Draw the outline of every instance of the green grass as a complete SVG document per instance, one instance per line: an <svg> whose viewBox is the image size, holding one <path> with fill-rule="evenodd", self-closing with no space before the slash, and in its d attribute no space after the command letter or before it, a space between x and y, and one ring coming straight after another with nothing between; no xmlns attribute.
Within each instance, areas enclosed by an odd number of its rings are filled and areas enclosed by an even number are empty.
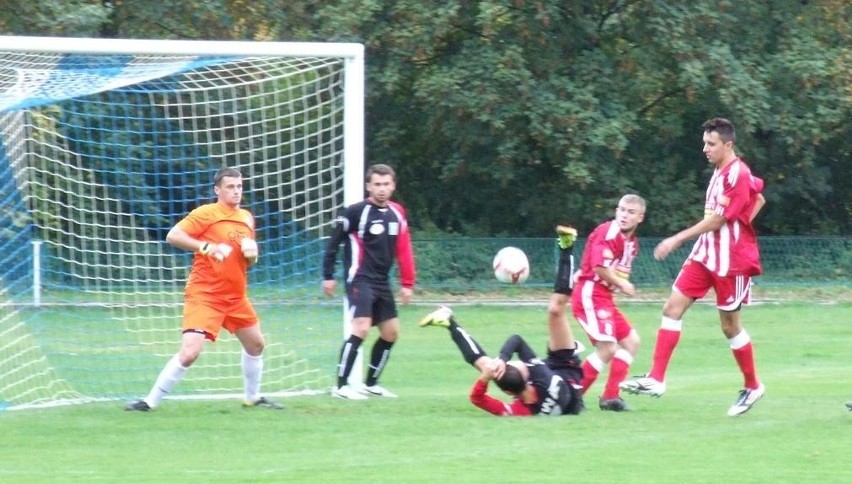
<svg viewBox="0 0 852 484"><path fill-rule="evenodd" d="M743 320L755 343L759 374L767 387L767 395L750 413L736 419L724 415L742 381L711 306L696 305L686 317L684 334L669 371L668 393L661 399L625 396L636 411L624 414L602 413L595 406L604 381L600 379L587 395L588 411L578 416L551 418L496 418L470 405L466 395L477 373L463 362L444 328L417 329L416 320L432 308L423 306L403 307L404 329L382 382L402 397L346 403L326 396L286 398L284 412L241 408L237 401L168 402L149 414L122 412L120 402L31 410L0 412L0 482L67 482L75 479L106 482L572 482L852 482L852 415L843 405L852 398L850 346L852 339L852 303L820 305L798 303L760 305L744 309ZM460 322L492 352L510 333L519 332L537 349L543 349L546 334L544 302L521 306L454 306ZM623 309L644 338L634 371L647 371L659 318L660 304L624 304Z"/></svg>

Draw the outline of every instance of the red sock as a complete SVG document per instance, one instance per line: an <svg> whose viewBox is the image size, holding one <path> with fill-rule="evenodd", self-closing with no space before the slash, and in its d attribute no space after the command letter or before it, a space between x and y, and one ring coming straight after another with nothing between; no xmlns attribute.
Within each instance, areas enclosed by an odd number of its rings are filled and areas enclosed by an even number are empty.
<svg viewBox="0 0 852 484"><path fill-rule="evenodd" d="M759 385L756 375L756 371L753 352L753 345L750 340L746 345L736 349L732 349L734 357L743 375L745 388L752 389L756 389Z"/></svg>
<svg viewBox="0 0 852 484"><path fill-rule="evenodd" d="M653 358L653 365L649 376L659 382L664 382L667 368L681 335L681 331L660 328L658 331Z"/></svg>
<svg viewBox="0 0 852 484"><path fill-rule="evenodd" d="M609 374L602 398L605 399L619 398L619 384L627 377L632 360L632 356L626 351L620 348L616 353L610 363Z"/></svg>
<svg viewBox="0 0 852 484"><path fill-rule="evenodd" d="M595 365L602 369L603 365L597 354L593 353L584 360L582 365L583 377L581 383L583 395L596 380L600 372L600 369L596 368Z"/></svg>

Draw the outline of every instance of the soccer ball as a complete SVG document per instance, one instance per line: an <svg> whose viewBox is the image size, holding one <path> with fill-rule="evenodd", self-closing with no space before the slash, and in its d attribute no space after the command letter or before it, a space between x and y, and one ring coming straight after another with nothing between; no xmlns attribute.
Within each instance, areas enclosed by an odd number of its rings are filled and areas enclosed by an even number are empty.
<svg viewBox="0 0 852 484"><path fill-rule="evenodd" d="M524 282L528 279L530 271L529 261L526 255L522 250L515 247L506 247L497 252L493 260L493 266L494 274L497 280L504 283L519 284Z"/></svg>

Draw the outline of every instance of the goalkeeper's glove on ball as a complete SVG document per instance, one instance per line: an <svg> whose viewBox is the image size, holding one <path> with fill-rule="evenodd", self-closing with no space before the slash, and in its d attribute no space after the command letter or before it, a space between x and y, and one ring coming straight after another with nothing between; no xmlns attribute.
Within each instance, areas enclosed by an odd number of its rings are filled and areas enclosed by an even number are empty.
<svg viewBox="0 0 852 484"><path fill-rule="evenodd" d="M215 244L207 242L204 242L197 252L213 258L219 262L221 262L231 254L232 248L229 244L223 243Z"/></svg>
<svg viewBox="0 0 852 484"><path fill-rule="evenodd" d="M259 251L257 243L255 240L246 237L242 239L241 245L241 249L243 254L245 258L253 261L257 259L259 254Z"/></svg>

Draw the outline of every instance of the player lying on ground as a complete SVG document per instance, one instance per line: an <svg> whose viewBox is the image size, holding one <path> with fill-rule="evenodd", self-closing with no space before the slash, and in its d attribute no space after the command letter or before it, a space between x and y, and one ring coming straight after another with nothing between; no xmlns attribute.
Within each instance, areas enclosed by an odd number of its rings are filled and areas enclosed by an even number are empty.
<svg viewBox="0 0 852 484"><path fill-rule="evenodd" d="M490 358L472 336L459 325L450 308L442 306L422 319L420 327L433 326L445 327L466 361L479 371L480 375L471 390L470 399L474 405L497 416L564 415L580 413L584 408L578 382L582 379L580 361L575 355L577 347L567 323L563 325L550 325L550 336L548 344L548 357L542 361L519 335L513 335L504 343L498 358ZM488 395L488 385L492 380L507 394L513 397L512 403L508 403ZM516 353L520 361L511 359Z"/></svg>

